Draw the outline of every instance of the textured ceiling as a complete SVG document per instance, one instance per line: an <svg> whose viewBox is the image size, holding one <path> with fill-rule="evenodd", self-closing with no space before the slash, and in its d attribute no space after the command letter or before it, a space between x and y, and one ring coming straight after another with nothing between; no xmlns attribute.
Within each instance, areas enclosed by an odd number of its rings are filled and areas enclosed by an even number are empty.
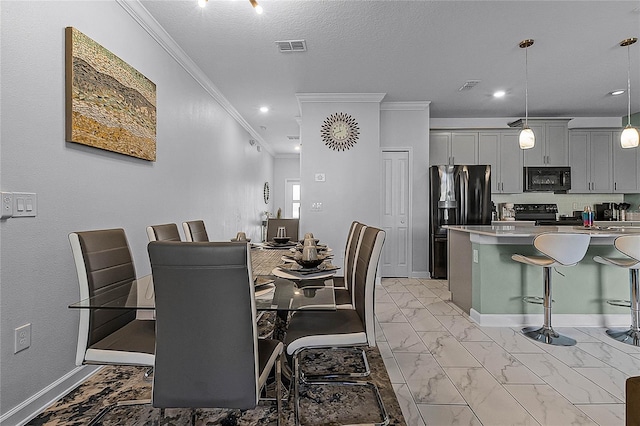
<svg viewBox="0 0 640 426"><path fill-rule="evenodd" d="M264 13L257 16L247 0L209 0L206 9L199 8L196 1L153 0L141 3L270 147L274 153L292 153L295 144L286 137L298 134L296 93L386 93L385 101L431 101L431 118L518 117L524 115L524 51L518 47L519 40L534 38L536 43L529 49L529 115L535 117L620 117L626 114L626 96L610 97L609 91L626 88L628 51L617 44L626 37L640 37L640 1L371 1L263 0ZM632 112L640 111L640 46L640 41L631 47ZM305 39L308 51L299 53L279 53L275 40ZM475 88L461 92L457 89L470 79L481 80ZM499 88L508 92L506 97L497 100L490 95ZM258 112L261 105L268 105L272 110L266 114Z"/></svg>

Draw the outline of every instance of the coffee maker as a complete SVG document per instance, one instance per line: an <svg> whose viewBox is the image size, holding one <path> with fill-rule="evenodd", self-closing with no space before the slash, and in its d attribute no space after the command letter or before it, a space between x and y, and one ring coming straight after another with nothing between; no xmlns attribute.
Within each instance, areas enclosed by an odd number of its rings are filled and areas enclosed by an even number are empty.
<svg viewBox="0 0 640 426"><path fill-rule="evenodd" d="M607 221L613 221L618 219L618 205L614 203L608 203L596 204L594 205L596 214L595 217L596 220Z"/></svg>

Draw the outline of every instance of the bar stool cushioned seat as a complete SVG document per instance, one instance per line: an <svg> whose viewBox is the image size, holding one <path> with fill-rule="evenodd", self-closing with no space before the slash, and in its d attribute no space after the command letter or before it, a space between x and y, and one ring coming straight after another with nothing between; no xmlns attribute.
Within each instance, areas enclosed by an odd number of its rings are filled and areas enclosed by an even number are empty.
<svg viewBox="0 0 640 426"><path fill-rule="evenodd" d="M636 346L640 346L640 286L639 280L640 258L640 234L636 235L625 235L617 237L614 242L614 245L617 250L628 257L624 258L612 258L600 256L596 256L592 259L599 263L629 269L630 293L630 299L629 304L631 312L631 327L625 330L613 329L607 330L607 334L611 337L619 341ZM610 302L613 304L619 304L612 301Z"/></svg>
<svg viewBox="0 0 640 426"><path fill-rule="evenodd" d="M535 236L533 243L534 247L544 256L532 255L527 256L519 254L511 255L514 261L530 265L543 267L544 293L542 303L544 307L544 323L542 327L527 327L522 329L523 334L533 339L549 344L563 346L570 346L575 345L576 341L568 337L560 335L553 330L551 323L551 269L560 266L573 266L582 260L589 246L591 235L575 233L545 233ZM524 300L529 301L530 297Z"/></svg>

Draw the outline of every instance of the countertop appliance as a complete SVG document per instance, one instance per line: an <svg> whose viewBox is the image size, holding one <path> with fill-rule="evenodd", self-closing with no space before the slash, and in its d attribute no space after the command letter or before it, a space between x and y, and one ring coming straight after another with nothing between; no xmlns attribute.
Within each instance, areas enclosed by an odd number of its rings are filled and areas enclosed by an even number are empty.
<svg viewBox="0 0 640 426"><path fill-rule="evenodd" d="M491 221L492 204L491 199L491 186L490 181L491 169L490 165L441 165L430 167L430 189L429 264L429 270L432 278L447 278L447 230L442 227L446 225L455 225L476 224L489 225Z"/></svg>
<svg viewBox="0 0 640 426"><path fill-rule="evenodd" d="M544 192L565 193L571 189L571 172L570 167L524 167L524 180L523 184L524 192Z"/></svg>

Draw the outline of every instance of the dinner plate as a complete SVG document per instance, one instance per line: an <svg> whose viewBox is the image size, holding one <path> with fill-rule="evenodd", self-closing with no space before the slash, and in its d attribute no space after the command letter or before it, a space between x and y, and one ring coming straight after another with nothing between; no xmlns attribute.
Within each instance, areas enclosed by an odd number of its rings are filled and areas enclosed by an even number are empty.
<svg viewBox="0 0 640 426"><path fill-rule="evenodd" d="M337 268L332 270L326 271L320 271L316 273L311 273L303 274L297 271L293 271L284 269L278 267L273 269L272 274L278 277L287 279L292 280L305 280L318 279L329 278L335 275Z"/></svg>
<svg viewBox="0 0 640 426"><path fill-rule="evenodd" d="M254 283L255 287L259 287L265 285L274 283L274 279L272 278L267 277L263 276L259 276L255 278L254 279Z"/></svg>
<svg viewBox="0 0 640 426"><path fill-rule="evenodd" d="M339 269L337 266L330 264L322 263L316 267L306 268L301 265L297 263L288 263L279 267L285 270L297 272L303 274L309 274L322 272L327 271L333 271Z"/></svg>
<svg viewBox="0 0 640 426"><path fill-rule="evenodd" d="M264 248L279 249L284 249L294 247L296 246L296 243L294 242L285 243L281 244L273 242L265 242L263 246Z"/></svg>

